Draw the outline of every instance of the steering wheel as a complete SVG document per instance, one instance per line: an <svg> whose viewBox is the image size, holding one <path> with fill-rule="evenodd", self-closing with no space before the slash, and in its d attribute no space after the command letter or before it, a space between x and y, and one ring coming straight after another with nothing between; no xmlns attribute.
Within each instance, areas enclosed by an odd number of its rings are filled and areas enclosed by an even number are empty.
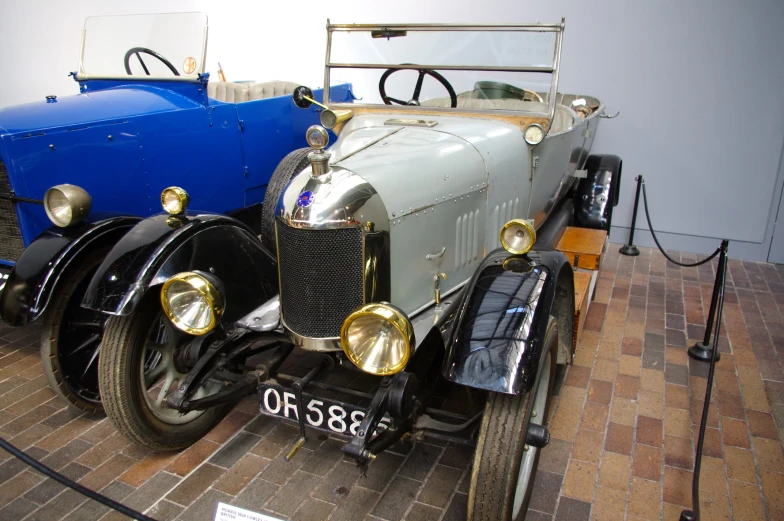
<svg viewBox="0 0 784 521"><path fill-rule="evenodd" d="M380 78L379 87L379 92L383 101L386 105L397 104L401 105L420 106L419 98L424 78L427 75L431 76L444 86L448 93L451 100L451 108L457 108L457 96L452 86L444 77L434 70L426 69L421 69L414 67L400 69L387 69ZM404 101L387 96L385 90L385 84L390 75L401 70L417 70L419 74L413 94L412 98L408 101Z"/></svg>
<svg viewBox="0 0 784 521"><path fill-rule="evenodd" d="M126 72L129 76L133 75L130 66L130 59L132 55L136 55L144 70L147 76L150 76L150 72L142 59L140 53L147 54L156 58L172 71L175 76L180 76L179 72L170 61L157 52L151 49L143 47L134 47L127 51L124 58L124 65Z"/></svg>

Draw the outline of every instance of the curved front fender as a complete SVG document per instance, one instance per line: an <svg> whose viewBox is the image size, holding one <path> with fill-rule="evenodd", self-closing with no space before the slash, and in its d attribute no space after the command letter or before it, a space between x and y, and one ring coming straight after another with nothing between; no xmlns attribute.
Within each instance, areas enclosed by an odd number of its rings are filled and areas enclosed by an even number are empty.
<svg viewBox="0 0 784 521"><path fill-rule="evenodd" d="M117 217L91 223L83 223L67 228L51 228L45 231L26 248L16 263L7 281L5 288L0 294L0 317L11 326L18 327L23 326L39 318L45 310L54 291L69 267L74 265L88 252L114 243L141 219L136 217Z"/></svg>
<svg viewBox="0 0 784 521"><path fill-rule="evenodd" d="M442 371L446 379L465 386L509 394L518 394L529 391L535 380L546 330L556 296L560 277L569 277L568 286L573 288L572 271L565 256L557 251L533 251L521 256L511 256L505 251L500 249L491 253L478 268L465 292L452 328L445 342L446 354ZM560 333L571 339L572 331L568 330ZM565 322L559 319L559 327Z"/></svg>
<svg viewBox="0 0 784 521"><path fill-rule="evenodd" d="M249 228L236 220L222 215L201 214L196 216L178 217L159 215L144 219L119 241L97 271L87 290L82 306L113 315L128 315L133 311L149 288L161 284L177 273L196 270L212 273L223 282L226 302L224 321L234 321L272 297L277 286L277 269L275 260Z"/></svg>

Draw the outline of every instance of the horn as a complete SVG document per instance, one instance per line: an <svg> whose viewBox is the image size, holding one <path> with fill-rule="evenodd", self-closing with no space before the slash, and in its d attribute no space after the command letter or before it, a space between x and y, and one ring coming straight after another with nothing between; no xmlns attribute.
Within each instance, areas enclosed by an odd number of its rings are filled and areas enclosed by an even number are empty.
<svg viewBox="0 0 784 521"><path fill-rule="evenodd" d="M321 112L320 119L321 125L328 129L332 130L336 127L340 126L353 117L353 110L338 110L326 109Z"/></svg>

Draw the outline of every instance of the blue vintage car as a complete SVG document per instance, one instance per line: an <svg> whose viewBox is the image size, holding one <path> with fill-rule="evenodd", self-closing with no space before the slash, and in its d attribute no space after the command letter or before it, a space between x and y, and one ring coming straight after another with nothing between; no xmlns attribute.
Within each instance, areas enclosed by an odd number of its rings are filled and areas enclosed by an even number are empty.
<svg viewBox="0 0 784 521"><path fill-rule="evenodd" d="M0 110L0 317L11 326L22 326L39 319L43 322L41 354L45 371L54 389L72 405L93 411L101 409L96 370L104 316L79 306L90 276L112 246L142 218L161 211L161 190L174 185L187 186L191 208L232 214L259 234L262 203L272 171L286 154L305 145L305 128L319 120L314 110L304 113L292 105L291 96L296 82L211 82L205 70L207 18L202 12L90 18L86 21L79 70L74 76L81 94L46 99ZM345 101L352 99L348 84L336 88Z"/></svg>

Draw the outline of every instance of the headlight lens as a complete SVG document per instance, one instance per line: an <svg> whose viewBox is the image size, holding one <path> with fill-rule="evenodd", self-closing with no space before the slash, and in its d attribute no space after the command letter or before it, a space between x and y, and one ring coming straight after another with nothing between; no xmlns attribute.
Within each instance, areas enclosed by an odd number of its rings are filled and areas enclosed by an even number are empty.
<svg viewBox="0 0 784 521"><path fill-rule="evenodd" d="M387 303L374 303L364 305L355 310L344 322L341 331L340 337L343 350L352 363L365 372L381 376L394 374L404 369L411 355L415 342L413 326L402 311Z"/></svg>
<svg viewBox="0 0 784 521"><path fill-rule="evenodd" d="M510 253L517 255L527 253L533 246L536 240L536 233L534 227L529 221L521 219L515 219L506 223L503 227L500 233L500 241L503 247Z"/></svg>
<svg viewBox="0 0 784 521"><path fill-rule="evenodd" d="M524 136L525 141L530 145L535 145L539 143L544 139L545 135L543 128L537 124L531 124L525 129Z"/></svg>
<svg viewBox="0 0 784 521"><path fill-rule="evenodd" d="M91 196L82 188L75 185L64 184L57 185L47 190L43 199L45 211L52 223L59 227L65 227L82 221L87 215L91 208Z"/></svg>
<svg viewBox="0 0 784 521"><path fill-rule="evenodd" d="M164 311L173 324L181 330L193 335L204 335L215 327L223 313L224 307L224 298L214 283L209 280L206 275L195 272L183 272L172 277L165 282L161 291L161 300Z"/></svg>
<svg viewBox="0 0 784 521"><path fill-rule="evenodd" d="M161 194L161 201L164 211L172 215L176 215L185 211L189 202L189 196L187 192L181 188L175 186L164 189Z"/></svg>

